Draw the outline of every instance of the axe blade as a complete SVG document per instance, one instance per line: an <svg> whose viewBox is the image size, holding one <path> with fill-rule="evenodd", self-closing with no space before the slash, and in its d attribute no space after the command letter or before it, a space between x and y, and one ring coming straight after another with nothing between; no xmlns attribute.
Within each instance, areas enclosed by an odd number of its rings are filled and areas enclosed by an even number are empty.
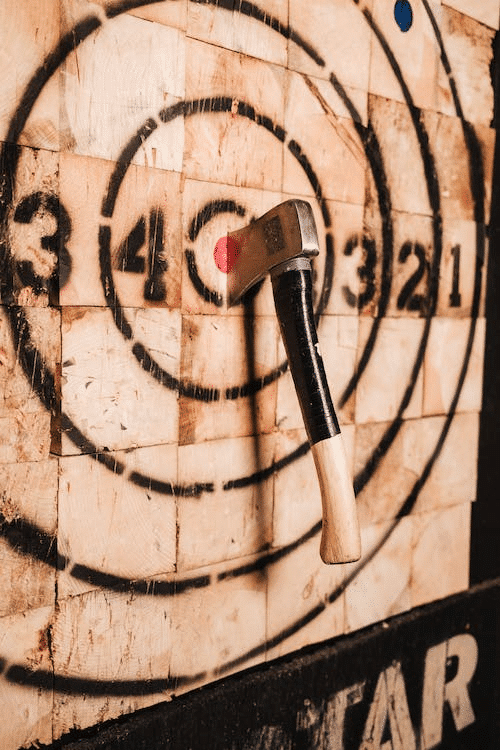
<svg viewBox="0 0 500 750"><path fill-rule="evenodd" d="M248 225L227 235L228 246L231 244L234 260L227 276L227 303L230 308L239 302L244 293L275 267L288 260L302 256L309 257L319 254L317 231L311 207L306 201L293 199L276 206L261 217Z"/></svg>

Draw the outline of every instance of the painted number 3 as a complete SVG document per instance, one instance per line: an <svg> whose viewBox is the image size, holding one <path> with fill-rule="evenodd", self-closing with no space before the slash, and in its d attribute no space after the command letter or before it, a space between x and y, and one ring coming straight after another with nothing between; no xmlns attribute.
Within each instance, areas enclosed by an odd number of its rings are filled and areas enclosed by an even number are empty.
<svg viewBox="0 0 500 750"><path fill-rule="evenodd" d="M23 198L17 206L13 217L15 222L22 224L30 224L38 218L42 223L47 213L56 221L55 231L51 234L43 234L40 238L40 245L43 252L34 250L32 259L19 258L16 264L17 273L23 285L31 288L34 294L39 295L45 293L51 294L55 293L67 283L71 272L71 256L66 246L71 234L71 222L68 213L55 194L36 192Z"/></svg>

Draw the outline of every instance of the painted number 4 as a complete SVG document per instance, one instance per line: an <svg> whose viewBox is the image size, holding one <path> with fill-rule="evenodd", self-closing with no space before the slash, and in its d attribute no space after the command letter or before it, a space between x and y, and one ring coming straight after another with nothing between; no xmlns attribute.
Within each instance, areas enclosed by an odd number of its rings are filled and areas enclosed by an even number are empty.
<svg viewBox="0 0 500 750"><path fill-rule="evenodd" d="M141 216L126 238L121 244L115 256L114 265L115 270L139 274L148 273L144 285L144 299L153 302L163 302L166 297L166 288L164 276L168 266L164 251L164 215L161 208L153 208L150 212L148 222L145 217ZM138 253L147 244L147 258Z"/></svg>

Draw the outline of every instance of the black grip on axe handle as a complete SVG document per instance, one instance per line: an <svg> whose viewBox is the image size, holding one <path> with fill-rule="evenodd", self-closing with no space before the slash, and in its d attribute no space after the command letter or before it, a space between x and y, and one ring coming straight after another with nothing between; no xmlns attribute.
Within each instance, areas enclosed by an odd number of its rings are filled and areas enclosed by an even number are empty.
<svg viewBox="0 0 500 750"><path fill-rule="evenodd" d="M361 554L359 529L355 499L352 482L348 468L340 430L331 397L318 341L312 303L312 278L310 261L302 256L282 264L271 271L274 300L282 337L316 467L322 498L323 518L320 554L325 563L351 562L359 559Z"/></svg>

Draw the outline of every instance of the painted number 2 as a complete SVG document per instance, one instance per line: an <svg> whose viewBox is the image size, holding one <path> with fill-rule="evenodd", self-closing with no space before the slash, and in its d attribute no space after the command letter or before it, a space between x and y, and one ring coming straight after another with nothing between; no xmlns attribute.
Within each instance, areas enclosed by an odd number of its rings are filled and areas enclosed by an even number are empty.
<svg viewBox="0 0 500 750"><path fill-rule="evenodd" d="M421 294L415 294L415 290L423 278L427 270L428 266L424 247L419 243L414 243L407 241L402 246L398 257L399 263L406 263L412 254L417 258L418 264L416 270L405 283L398 296L397 301L397 308L400 310L406 309L412 311L425 312L426 297Z"/></svg>

